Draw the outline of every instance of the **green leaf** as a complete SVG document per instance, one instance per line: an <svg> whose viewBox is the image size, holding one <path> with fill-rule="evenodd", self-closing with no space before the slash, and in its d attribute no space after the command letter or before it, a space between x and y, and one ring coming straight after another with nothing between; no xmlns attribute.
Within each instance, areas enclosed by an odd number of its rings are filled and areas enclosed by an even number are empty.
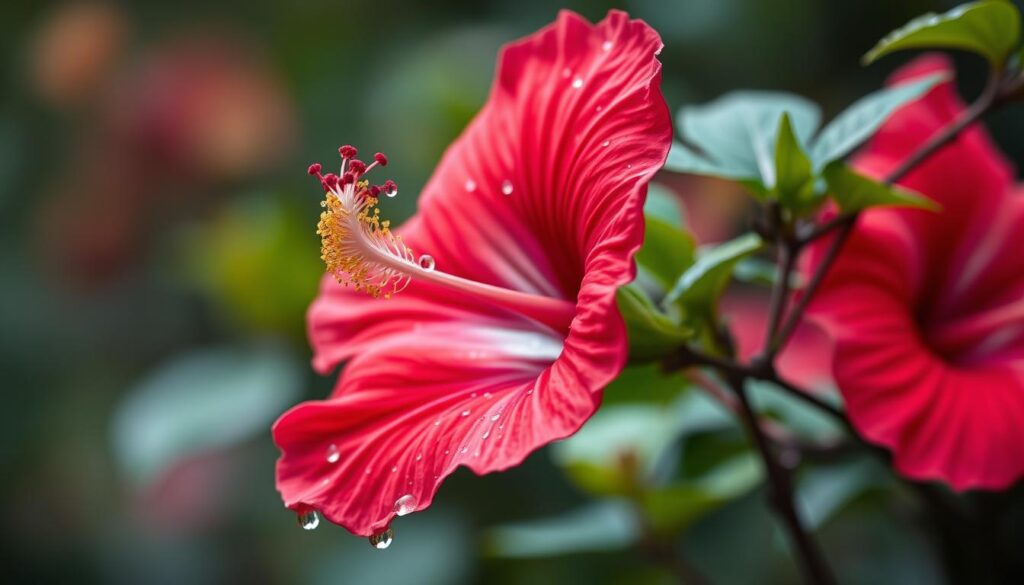
<svg viewBox="0 0 1024 585"><path fill-rule="evenodd" d="M823 174L832 197L844 213L849 213L875 206L891 206L914 207L936 211L940 207L928 198L897 186L888 186L859 174L845 164L838 161L827 166Z"/></svg>
<svg viewBox="0 0 1024 585"><path fill-rule="evenodd" d="M659 363L648 364L628 366L605 388L602 401L602 409L614 404L629 403L650 403L664 405L672 403L680 394L687 385L687 381L676 373L664 373Z"/></svg>
<svg viewBox="0 0 1024 585"><path fill-rule="evenodd" d="M929 13L916 18L883 38L862 60L866 66L884 55L905 49L944 48L959 49L980 54L996 67L1002 66L1010 52L1018 44L1020 32L1020 14L1012 3L1002 0L985 0L959 6L942 14Z"/></svg>
<svg viewBox="0 0 1024 585"><path fill-rule="evenodd" d="M801 515L811 530L818 530L832 517L867 490L885 485L886 476L875 460L862 457L851 462L829 467L815 467L803 473L797 488L797 503L801 511Z"/></svg>
<svg viewBox="0 0 1024 585"><path fill-rule="evenodd" d="M675 350L687 340L691 338L693 333L691 329L679 325L659 310L640 288L633 285L626 285L618 289L616 299L627 328L630 363L658 360L665 357Z"/></svg>
<svg viewBox="0 0 1024 585"><path fill-rule="evenodd" d="M158 368L132 388L115 412L113 424L113 446L117 461L126 472L139 482L146 482L174 463L192 455L234 444L266 430L275 417L297 397L301 387L303 369L289 352L275 346L266 345L246 348L230 347L194 351L175 358Z"/></svg>
<svg viewBox="0 0 1024 585"><path fill-rule="evenodd" d="M775 149L775 162L776 184L774 188L775 197L784 208L798 213L807 210L814 196L814 178L811 162L796 136L788 113L783 113L780 119Z"/></svg>
<svg viewBox="0 0 1024 585"><path fill-rule="evenodd" d="M711 310L727 284L737 263L763 247L763 241L757 234L749 233L728 242L715 246L701 254L696 262L684 272L671 291L667 294L663 304L668 305L678 302L689 310L695 312L706 312Z"/></svg>
<svg viewBox="0 0 1024 585"><path fill-rule="evenodd" d="M822 130L815 140L811 149L811 157L815 169L819 171L829 163L842 158L873 135L895 110L923 95L938 83L948 80L946 75L939 74L928 76L874 92L857 101L841 113Z"/></svg>
<svg viewBox="0 0 1024 585"><path fill-rule="evenodd" d="M682 231L685 225L684 220L685 212L679 198L674 191L660 184L651 182L648 186L647 196L644 207L645 217L653 217Z"/></svg>
<svg viewBox="0 0 1024 585"><path fill-rule="evenodd" d="M485 549L493 556L508 558L529 558L552 557L577 553L619 550L631 546L640 536L635 513L630 503L617 500L605 500L567 513L560 516L508 524L491 528L485 535Z"/></svg>
<svg viewBox="0 0 1024 585"><path fill-rule="evenodd" d="M644 242L636 257L637 263L655 277L664 290L670 288L678 278L680 274L694 262L695 246L693 238L687 233L655 217L648 215L645 219L645 231Z"/></svg>
<svg viewBox="0 0 1024 585"><path fill-rule="evenodd" d="M706 105L682 107L677 117L681 136L698 150L679 142L673 144L665 168L672 171L714 176L742 181L759 196L776 186L774 152L779 119L784 112L789 114L795 136L801 144L806 144L820 123L820 111L815 104L799 96L783 92L732 92Z"/></svg>

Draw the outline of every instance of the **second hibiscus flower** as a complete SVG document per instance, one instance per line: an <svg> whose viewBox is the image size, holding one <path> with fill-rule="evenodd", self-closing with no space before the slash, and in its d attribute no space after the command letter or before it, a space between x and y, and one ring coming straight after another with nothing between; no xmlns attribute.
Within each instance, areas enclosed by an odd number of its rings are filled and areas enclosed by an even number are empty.
<svg viewBox="0 0 1024 585"><path fill-rule="evenodd" d="M393 186L371 187L362 176L369 169L346 148L341 175L323 175L327 206L321 227L329 273L308 315L315 369L325 374L347 361L331 398L299 405L282 416L274 426L274 439L282 451L276 482L287 506L308 517L313 510L380 545L387 544L392 517L428 507L442 480L461 465L481 474L513 467L539 446L574 433L598 407L602 389L618 374L626 360L626 333L615 304L615 290L634 278L633 257L643 239L643 205L647 184L667 156L671 135L670 116L660 92L660 38L649 26L616 11L594 26L572 12L563 12L554 24L503 49L490 99L475 120L449 149L420 197L419 212L395 234L374 213L375 199Z"/></svg>

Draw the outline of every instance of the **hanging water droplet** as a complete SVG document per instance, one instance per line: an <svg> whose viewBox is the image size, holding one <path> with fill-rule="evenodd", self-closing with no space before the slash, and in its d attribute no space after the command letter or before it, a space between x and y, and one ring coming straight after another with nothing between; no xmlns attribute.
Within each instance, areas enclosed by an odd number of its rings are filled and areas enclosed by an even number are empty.
<svg viewBox="0 0 1024 585"><path fill-rule="evenodd" d="M610 140L606 140L602 143L602 147L608 147L610 144Z"/></svg>
<svg viewBox="0 0 1024 585"><path fill-rule="evenodd" d="M607 52L610 51L613 46L613 42L611 40L607 40L603 42L601 47L603 51Z"/></svg>
<svg viewBox="0 0 1024 585"><path fill-rule="evenodd" d="M514 187L511 181L506 179L502 182L501 189L502 193L507 196L511 195L513 193Z"/></svg>
<svg viewBox="0 0 1024 585"><path fill-rule="evenodd" d="M425 270L429 271L433 270L435 266L435 262L432 256L427 254L424 254L419 257L418 261L418 265Z"/></svg>
<svg viewBox="0 0 1024 585"><path fill-rule="evenodd" d="M391 198L395 197L398 193L397 185L391 182L385 184L383 191L384 195Z"/></svg>
<svg viewBox="0 0 1024 585"><path fill-rule="evenodd" d="M313 530L317 528L320 521L318 513L314 510L312 509L299 513L297 517L298 524L305 530Z"/></svg>
<svg viewBox="0 0 1024 585"><path fill-rule="evenodd" d="M330 463L337 463L340 458L340 452L336 444L331 443L327 448L326 455L326 460Z"/></svg>
<svg viewBox="0 0 1024 585"><path fill-rule="evenodd" d="M461 416L465 417L468 416L469 416L470 412L469 410L464 410L463 412L462 410Z"/></svg>
<svg viewBox="0 0 1024 585"><path fill-rule="evenodd" d="M472 179L467 179L465 183L465 190L468 192L473 192L475 191L477 186L476 182Z"/></svg>
<svg viewBox="0 0 1024 585"><path fill-rule="evenodd" d="M383 550L388 548L392 544L394 536L393 531L389 526L383 531L369 537L368 541L373 547L379 550Z"/></svg>
<svg viewBox="0 0 1024 585"><path fill-rule="evenodd" d="M578 89L582 88L584 82L582 78L580 77L575 77L572 82L572 84L571 84L574 89Z"/></svg>
<svg viewBox="0 0 1024 585"><path fill-rule="evenodd" d="M414 511L416 506L416 500L414 496L410 494L406 494L397 499L394 505L394 511L397 516L404 516Z"/></svg>

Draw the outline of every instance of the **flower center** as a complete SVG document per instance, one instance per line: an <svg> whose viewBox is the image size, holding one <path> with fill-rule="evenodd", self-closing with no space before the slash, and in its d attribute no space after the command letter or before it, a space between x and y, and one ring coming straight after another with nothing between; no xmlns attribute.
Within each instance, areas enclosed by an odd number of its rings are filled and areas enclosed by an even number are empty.
<svg viewBox="0 0 1024 585"><path fill-rule="evenodd" d="M321 236L321 255L327 270L339 283L365 292L373 297L387 299L403 290L415 279L439 285L467 297L486 301L516 312L564 333L575 315L575 304L562 299L525 293L467 279L435 270L433 257L425 254L417 258L411 249L404 244L400 236L391 231L389 221L381 219L378 206L380 193L393 198L397 193L397 185L389 179L380 185L372 185L363 177L376 166L387 166L387 157L378 152L369 166L355 157L358 151L350 145L339 148L342 160L339 174L321 174L322 167L318 162L309 167L309 174L318 177L325 192L317 233Z"/></svg>

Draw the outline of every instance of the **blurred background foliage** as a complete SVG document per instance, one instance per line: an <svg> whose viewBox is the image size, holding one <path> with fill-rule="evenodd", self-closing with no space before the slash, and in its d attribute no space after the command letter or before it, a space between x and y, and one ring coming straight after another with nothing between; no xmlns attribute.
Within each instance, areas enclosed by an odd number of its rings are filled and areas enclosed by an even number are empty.
<svg viewBox="0 0 1024 585"><path fill-rule="evenodd" d="M553 20L557 7L540 0L409 1L381 0L50 2L11 0L0 6L0 362L4 405L0 412L0 539L3 582L152 583L660 583L670 576L654 559L662 546L676 549L717 583L790 582L796 578L783 538L765 508L758 467L732 417L683 378L664 378L652 366L630 369L608 391L606 407L574 439L542 451L512 471L479 479L462 470L447 482L431 509L397 521L395 545L382 554L334 525L301 531L274 491L271 421L291 403L326 396L333 382L310 371L303 316L321 275L315 226L320 193L303 171L313 160L330 161L341 142L388 153L401 196L384 204L392 220L407 218L434 163L485 100L499 46ZM649 21L664 36L665 94L673 110L739 88L781 89L808 95L832 114L881 83L903 56L863 70L858 59L883 34L919 13L951 7L939 1L701 0L578 1L564 4L595 21L615 6ZM800 478L801 501L842 581L853 583L943 583L950 567L915 502L881 464L869 458L850 457L810 468ZM746 197L724 182L665 175L659 179L658 216L684 215L697 243L725 240L743 225ZM834 437L837 429L764 389L759 402L767 414L816 439ZM1000 114L989 120L998 143L1018 162L1024 152L1024 116ZM980 60L960 56L963 90L975 92L985 70ZM763 302L763 291L752 284L729 301L740 319L748 306ZM765 273L755 262L744 268L752 283Z"/></svg>

